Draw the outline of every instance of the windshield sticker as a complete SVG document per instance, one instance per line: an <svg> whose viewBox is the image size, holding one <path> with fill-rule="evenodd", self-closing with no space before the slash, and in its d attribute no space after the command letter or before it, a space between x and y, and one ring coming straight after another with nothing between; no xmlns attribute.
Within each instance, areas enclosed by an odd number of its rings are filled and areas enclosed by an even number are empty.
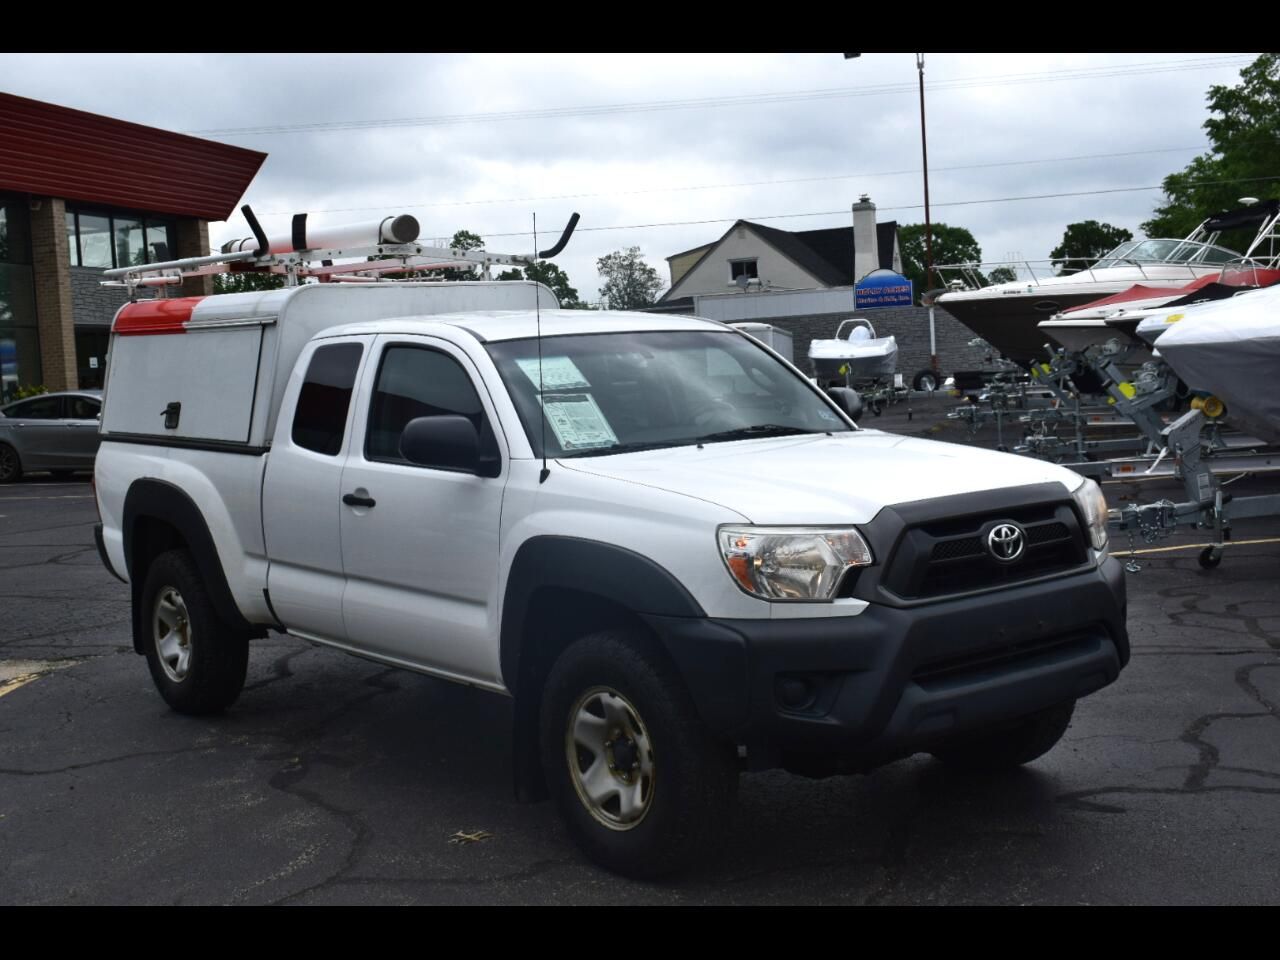
<svg viewBox="0 0 1280 960"><path fill-rule="evenodd" d="M568 356L547 356L541 360L541 385L546 392L590 388L591 384ZM536 388L540 386L538 357L517 359L516 363Z"/></svg>
<svg viewBox="0 0 1280 960"><path fill-rule="evenodd" d="M549 422L563 451L589 449L614 446L618 441L592 395L588 394L561 394L539 398Z"/></svg>
<svg viewBox="0 0 1280 960"><path fill-rule="evenodd" d="M818 416L823 419L834 422L839 422L839 418L832 412L828 410L820 409L818 411Z"/></svg>

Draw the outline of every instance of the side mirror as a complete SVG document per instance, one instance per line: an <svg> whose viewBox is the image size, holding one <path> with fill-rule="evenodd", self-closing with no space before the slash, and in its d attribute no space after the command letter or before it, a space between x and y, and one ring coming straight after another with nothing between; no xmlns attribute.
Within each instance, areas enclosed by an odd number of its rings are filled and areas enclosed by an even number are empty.
<svg viewBox="0 0 1280 960"><path fill-rule="evenodd" d="M401 454L412 463L433 468L479 473L481 464L479 438L476 428L468 418L458 415L438 415L415 418L407 424L402 432L399 445Z"/></svg>
<svg viewBox="0 0 1280 960"><path fill-rule="evenodd" d="M846 387L831 387L826 390L829 397L855 422L859 420L863 412L863 406L861 396L855 391Z"/></svg>

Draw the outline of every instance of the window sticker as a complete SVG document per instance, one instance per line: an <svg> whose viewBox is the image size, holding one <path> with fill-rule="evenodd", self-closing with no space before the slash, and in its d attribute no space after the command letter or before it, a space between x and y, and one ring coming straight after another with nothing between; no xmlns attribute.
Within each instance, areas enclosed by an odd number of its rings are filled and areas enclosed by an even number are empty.
<svg viewBox="0 0 1280 960"><path fill-rule="evenodd" d="M541 380L543 389L547 392L590 388L591 384L568 356L549 356L542 359ZM539 387L539 359L534 357L517 359L516 362L535 387Z"/></svg>
<svg viewBox="0 0 1280 960"><path fill-rule="evenodd" d="M616 445L617 439L592 395L583 393L573 394L566 393L539 398L549 422L563 451L600 448Z"/></svg>

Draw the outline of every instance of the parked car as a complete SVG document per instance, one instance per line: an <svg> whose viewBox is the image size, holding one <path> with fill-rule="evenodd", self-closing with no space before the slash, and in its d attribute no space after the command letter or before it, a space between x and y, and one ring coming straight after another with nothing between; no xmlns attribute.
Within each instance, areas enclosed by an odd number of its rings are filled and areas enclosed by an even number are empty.
<svg viewBox="0 0 1280 960"><path fill-rule="evenodd" d="M69 475L78 470L92 470L98 449L102 390L82 390L44 394L11 403L0 408L0 483L16 482L26 473L49 471L56 475Z"/></svg>

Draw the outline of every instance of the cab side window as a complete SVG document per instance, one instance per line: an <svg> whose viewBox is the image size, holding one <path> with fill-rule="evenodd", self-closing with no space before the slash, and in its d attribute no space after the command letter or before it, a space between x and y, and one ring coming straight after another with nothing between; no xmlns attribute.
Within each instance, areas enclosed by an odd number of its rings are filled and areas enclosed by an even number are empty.
<svg viewBox="0 0 1280 960"><path fill-rule="evenodd" d="M366 442L366 456L368 460L397 463L410 463L400 452L400 436L406 425L415 418L451 414L465 416L476 426L481 442L481 449L496 455L496 447L479 398L468 374L454 358L438 351L421 347L392 345L384 351L371 403Z"/></svg>
<svg viewBox="0 0 1280 960"><path fill-rule="evenodd" d="M341 450L352 391L363 350L359 343L342 343L319 347L312 356L298 400L291 434L293 442L300 447L329 456L337 455Z"/></svg>
<svg viewBox="0 0 1280 960"><path fill-rule="evenodd" d="M68 406L67 417L71 419L90 420L99 417L100 405L97 401L84 397L74 396L67 398Z"/></svg>
<svg viewBox="0 0 1280 960"><path fill-rule="evenodd" d="M61 397L39 397L11 407L4 411L7 417L13 419L59 419L63 417Z"/></svg>

